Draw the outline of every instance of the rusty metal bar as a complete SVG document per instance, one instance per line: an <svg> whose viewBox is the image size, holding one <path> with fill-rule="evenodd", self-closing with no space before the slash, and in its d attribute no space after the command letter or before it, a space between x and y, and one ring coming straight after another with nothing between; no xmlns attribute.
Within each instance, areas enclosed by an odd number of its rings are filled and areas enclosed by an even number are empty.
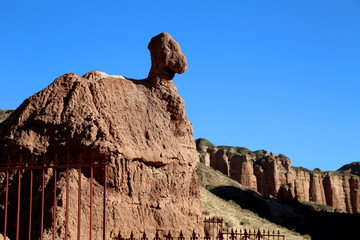
<svg viewBox="0 0 360 240"><path fill-rule="evenodd" d="M19 166L20 168L18 170L18 194L17 211L17 218L16 235L16 240L19 240L19 232L20 216L20 206L21 184L21 168L20 170L22 163L22 158L20 155L19 162Z"/></svg>
<svg viewBox="0 0 360 240"><path fill-rule="evenodd" d="M215 222L214 218L210 219L211 222L210 222L212 226L212 238L215 239Z"/></svg>
<svg viewBox="0 0 360 240"><path fill-rule="evenodd" d="M6 240L7 221L8 204L8 200L9 186L9 171L7 168L6 173L6 191L5 204L4 225L4 240ZM8 157L7 164L7 166L10 166L10 157Z"/></svg>
<svg viewBox="0 0 360 240"><path fill-rule="evenodd" d="M89 226L90 230L89 237L90 235L90 240L92 240L92 218L93 202L93 166L91 166L90 169L90 228Z"/></svg>
<svg viewBox="0 0 360 240"><path fill-rule="evenodd" d="M80 233L81 225L80 227L81 221L81 167L79 167L78 171L79 175L78 184L78 227L77 236L77 240L80 240Z"/></svg>
<svg viewBox="0 0 360 240"><path fill-rule="evenodd" d="M107 166L106 162L107 162L106 158L104 157L103 161L105 165L104 166L104 195L103 200L104 198L103 209L103 239L106 239L106 200L107 184Z"/></svg>
<svg viewBox="0 0 360 240"><path fill-rule="evenodd" d="M29 226L28 239L31 240L31 233L32 217L32 202L33 186L33 169L30 169L30 196L29 203L30 201L29 206ZM34 161L33 157L32 155L30 164L33 165Z"/></svg>
<svg viewBox="0 0 360 240"><path fill-rule="evenodd" d="M223 217L220 221L220 226L221 224L220 228L221 227L220 231L223 232Z"/></svg>
<svg viewBox="0 0 360 240"><path fill-rule="evenodd" d="M57 191L57 169L56 167L58 162L57 155L55 155L54 162L54 194L53 211L53 240L55 240L55 236L56 220L56 214L57 198L56 189Z"/></svg>
<svg viewBox="0 0 360 240"><path fill-rule="evenodd" d="M45 191L44 187L45 183L45 169L42 169L42 200L41 205L42 203L41 210L41 226L40 239L42 240L43 238L43 232L44 216L44 199ZM45 157L43 154L42 164L45 165Z"/></svg>
<svg viewBox="0 0 360 240"><path fill-rule="evenodd" d="M69 207L69 167L70 159L68 154L66 161L67 166L66 169L66 212L65 235L65 240L67 240L68 234L68 219L69 215L68 211Z"/></svg>

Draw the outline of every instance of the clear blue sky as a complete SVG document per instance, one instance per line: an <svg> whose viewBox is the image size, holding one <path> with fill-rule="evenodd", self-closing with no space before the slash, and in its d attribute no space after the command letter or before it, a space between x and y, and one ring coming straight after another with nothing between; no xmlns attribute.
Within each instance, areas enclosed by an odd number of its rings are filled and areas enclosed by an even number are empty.
<svg viewBox="0 0 360 240"><path fill-rule="evenodd" d="M150 56L146 46L152 37L164 31L169 33L179 42L188 61L188 71L184 74L175 76L175 84L184 100L188 117L193 124L195 138L204 137L218 145L244 146L252 150L263 149L290 157L294 166L302 166L310 169L335 170L347 163L360 160L360 0L343 0L241 1L68 1L60 0L42 1L24 1L0 0L0 62L1 82L0 109L16 109L26 98L46 87L57 77L69 71L81 75L93 70L135 78L145 78L150 68Z"/></svg>

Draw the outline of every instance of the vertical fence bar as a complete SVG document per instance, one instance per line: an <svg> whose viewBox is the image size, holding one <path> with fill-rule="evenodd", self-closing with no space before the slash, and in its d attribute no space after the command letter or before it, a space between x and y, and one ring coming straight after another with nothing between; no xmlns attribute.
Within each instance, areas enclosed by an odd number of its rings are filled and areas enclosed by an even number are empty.
<svg viewBox="0 0 360 240"><path fill-rule="evenodd" d="M90 236L90 240L92 240L92 211L93 205L92 207L93 201L93 161L91 162L90 171L90 230L89 234Z"/></svg>
<svg viewBox="0 0 360 240"><path fill-rule="evenodd" d="M82 156L80 153L78 161L79 165L80 163L78 171L79 176L78 183L78 227L77 236L77 240L80 240L81 224L81 170Z"/></svg>
<svg viewBox="0 0 360 240"><path fill-rule="evenodd" d="M106 238L106 200L107 184L107 161L105 157L104 158L103 160L104 164L104 195L103 200L104 198L103 211L103 239L105 240Z"/></svg>
<svg viewBox="0 0 360 240"><path fill-rule="evenodd" d="M29 226L28 239L31 240L31 235L32 219L32 202L33 186L33 169L30 169L30 196L29 203L30 201L29 206ZM32 155L30 165L33 166L34 162L33 156Z"/></svg>
<svg viewBox="0 0 360 240"><path fill-rule="evenodd" d="M4 240L6 240L7 221L8 204L8 200L9 186L9 169L7 169L6 172L6 191L5 204L4 225ZM8 155L7 163L7 167L10 167L10 158Z"/></svg>
<svg viewBox="0 0 360 240"><path fill-rule="evenodd" d="M68 219L69 215L68 211L69 207L69 166L70 160L69 155L67 155L66 164L67 164L66 171L66 212L65 235L65 240L67 240L68 234Z"/></svg>
<svg viewBox="0 0 360 240"><path fill-rule="evenodd" d="M224 218L221 218L220 223L220 231L223 232L223 226Z"/></svg>
<svg viewBox="0 0 360 240"><path fill-rule="evenodd" d="M53 213L53 240L55 240L55 233L56 219L56 215L57 197L57 192L56 194L57 186L57 166L58 162L57 155L55 155L54 162L54 168L53 166L54 174L54 192Z"/></svg>
<svg viewBox="0 0 360 240"><path fill-rule="evenodd" d="M19 240L19 232L20 216L20 206L21 184L21 169L22 161L22 157L20 156L19 160L18 177L18 195L17 212L17 218L16 235L16 240Z"/></svg>
<svg viewBox="0 0 360 240"><path fill-rule="evenodd" d="M211 219L212 227L212 235L213 239L215 239L215 235L214 228L215 230L215 226L214 222L215 224L215 219L213 218Z"/></svg>
<svg viewBox="0 0 360 240"><path fill-rule="evenodd" d="M42 168L42 198L41 215L41 226L40 239L43 240L43 231L44 215L44 199L45 191L44 187L45 177L45 168ZM45 155L43 155L42 164L44 167L45 163Z"/></svg>

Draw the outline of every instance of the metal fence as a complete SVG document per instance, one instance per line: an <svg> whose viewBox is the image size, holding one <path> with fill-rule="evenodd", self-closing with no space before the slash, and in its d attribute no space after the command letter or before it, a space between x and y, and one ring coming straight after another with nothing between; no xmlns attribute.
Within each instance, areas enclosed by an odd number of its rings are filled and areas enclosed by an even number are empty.
<svg viewBox="0 0 360 240"><path fill-rule="evenodd" d="M204 223L204 229L205 237L202 239L232 240L281 240L285 240L285 235L280 234L280 232L275 233L275 231L270 232L268 229L268 231L257 229L259 230L238 230L230 229L232 230L227 229L226 232L223 228L223 218L205 218Z"/></svg>
<svg viewBox="0 0 360 240"><path fill-rule="evenodd" d="M285 240L285 236L275 232L271 233L269 230L266 234L265 229L262 233L260 230L256 230L250 231L252 230L236 231L232 230L229 232L220 232L214 237L210 236L210 234L205 230L205 234L202 238L201 235L197 234L193 231L192 235L190 236L190 240L276 240ZM146 232L143 233L136 237L132 231L129 237L125 237L120 234L112 240L183 240L188 239L183 235L182 230L178 236L172 236L170 232L166 235L162 236L161 237L157 231L153 238L147 236Z"/></svg>
<svg viewBox="0 0 360 240"><path fill-rule="evenodd" d="M3 183L5 194L3 221L4 225L3 235L5 240L9 229L8 224L9 192L10 194L9 183L9 179L14 185L17 184L16 199L16 226L14 223L10 228L11 234L16 240L20 239L19 233L20 229L20 222L21 210L25 208L29 211L27 223L28 229L21 229L21 231L27 231L27 239L32 240L32 233L35 227L40 229L40 239L43 240L44 224L45 184L45 170L52 169L54 181L53 186L52 239L55 240L56 236L56 226L57 186L58 172L61 170L66 172L65 234L65 240L69 238L68 236L69 226L68 220L69 216L69 173L70 169L77 169L78 173L78 204L77 209L78 213L77 218L77 240L80 240L81 227L81 181L82 169L87 168L90 172L90 211L89 222L90 226L87 228L89 232L89 239L92 240L93 204L93 194L94 168L100 168L103 172L103 211L102 215L103 219L103 239L106 240L106 219L107 177L107 158L102 158L100 162L91 157L84 161L82 155L79 155L75 162L70 160L68 156L64 163L59 163L58 159L56 155L52 162L48 162L44 157L35 164L33 156L25 163L20 155L15 165L8 157L5 166L0 166L0 171L5 173L5 179ZM224 231L223 225L223 219L217 218L205 218L204 223L204 236L193 232L189 240L272 240L285 240L285 236L275 232L255 230L228 230ZM34 170L41 171L41 209L40 226L32 224L33 216L32 210L33 206ZM120 234L113 240L134 240L138 239L143 240L186 240L181 230L178 237L173 237L170 232L166 235L160 236L157 231L154 237L148 238L145 232L136 237L131 233L129 237L124 237ZM29 201L28 206L21 206L21 188L22 184L28 184L29 188ZM22 179L25 174L30 174L30 181L22 183ZM22 236L21 239L26 239Z"/></svg>
<svg viewBox="0 0 360 240"><path fill-rule="evenodd" d="M94 168L99 168L103 169L104 173L103 210L103 239L105 239L106 225L106 219L107 165L107 159L104 158L97 162L92 156L85 163L81 154L75 162L72 162L68 156L63 164L59 164L58 159L56 156L51 163L48 164L44 156L39 163L35 163L33 157L31 157L29 162L24 162L21 156L19 157L15 167L9 156L7 159L6 166L0 166L0 172L6 172L5 183L5 192L6 190L4 206L4 227L3 234L5 240L9 229L12 236L16 235L14 239L19 240L20 218L22 208L28 207L29 214L28 219L28 232L27 236L29 240L32 238L32 232L35 227L40 227L40 239L43 239L44 222L45 170L48 169L52 169L54 176L53 198L52 229L53 240L55 240L56 232L56 219L57 191L57 175L59 170L66 170L66 185L65 234L65 240L68 240L69 222L68 224L69 212L69 169L77 169L79 177L78 180L78 202L77 235L77 239L80 240L81 224L81 179L82 169L87 168L90 170L90 215L89 238L92 240L93 194ZM42 171L41 190L41 217L40 226L32 226L33 212L32 214L33 202L34 170L38 170ZM13 183L15 180L17 174L17 195L16 218L16 227L8 229L9 185L9 180L11 176ZM21 206L21 184L29 184L30 192L29 201L28 206ZM28 171L30 175L30 182L22 183L22 177ZM21 231L25 231L25 229L21 229Z"/></svg>
<svg viewBox="0 0 360 240"><path fill-rule="evenodd" d="M204 235L198 234L193 231L190 238L186 238L181 230L178 236L172 236L170 230L167 235L161 236L157 231L154 237L148 237L145 231L137 236L136 237L132 231L129 237L122 236L120 232L113 240L183 240L187 239L194 240L281 240L285 240L285 235L280 234L280 232L275 233L275 231L270 232L268 229L267 233L264 229L261 233L260 229L256 230L235 230L233 229L224 231L223 226L223 218L205 218L204 223Z"/></svg>

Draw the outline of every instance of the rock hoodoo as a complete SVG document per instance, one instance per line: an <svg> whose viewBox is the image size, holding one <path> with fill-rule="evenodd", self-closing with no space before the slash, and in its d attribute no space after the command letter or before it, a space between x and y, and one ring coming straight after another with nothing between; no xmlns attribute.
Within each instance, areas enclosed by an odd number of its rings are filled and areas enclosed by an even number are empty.
<svg viewBox="0 0 360 240"><path fill-rule="evenodd" d="M148 80L156 87L164 80L172 80L175 74L176 73L180 74L185 72L187 68L187 61L185 57L182 53L179 44L167 33L162 33L152 38L148 46L151 53L151 60L152 64L151 69L148 76Z"/></svg>
<svg viewBox="0 0 360 240"><path fill-rule="evenodd" d="M314 202L330 206L345 212L352 213L360 213L360 177L351 173L355 173L358 165L358 163L347 165L340 169L342 171L328 172L324 172L320 170L311 171L304 168L292 167L290 159L283 155L275 155L264 150L252 151L242 147L216 146L205 139L196 140L198 150L200 154L200 161L206 165L222 172L233 179L266 197L271 198L296 199L301 202ZM344 172L349 171L350 173Z"/></svg>
<svg viewBox="0 0 360 240"><path fill-rule="evenodd" d="M95 71L80 76L70 73L61 76L43 90L27 99L23 103L10 117L0 124L0 153L2 158L0 164L4 165L5 158L10 155L14 160L20 155L26 156L33 155L37 156L46 155L47 159L52 159L56 153L61 163L67 154L74 157L81 153L85 155L90 153L95 156L107 156L109 160L108 164L107 237L118 233L129 234L131 230L144 231L149 234L159 231L182 231L186 234L195 229L198 233L202 229L201 206L199 191L195 170L197 159L196 147L192 132L192 125L186 117L184 104L172 80L175 73L184 73L187 66L186 59L182 54L178 44L168 33L162 33L151 40L149 47L151 53L152 65L148 78L143 80L129 80L117 75L109 75ZM64 199L65 195L64 174L58 173L57 188L57 234L60 239L64 239ZM93 219L94 233L93 239L101 239L102 220L99 212ZM69 217L69 223L73 224L68 231L71 240L77 235L76 223L77 207ZM102 209L101 193L94 193L94 209ZM47 216L44 236L51 235L51 214L44 214ZM70 185L70 200L76 207L77 189ZM53 175L52 171L46 171L46 184L52 182ZM101 176L95 172L97 182L94 187L101 190ZM77 179L76 172L71 172L70 181L75 186ZM88 185L88 176L82 175L82 186ZM51 197L52 186L50 184L45 187L48 192L45 196ZM2 225L4 210L0 207L0 225ZM81 234L82 239L88 238L88 231L83 230ZM86 229L88 222L82 220L82 229ZM4 199L3 187L0 189L0 199ZM27 200L22 194L22 204L26 204ZM88 202L86 194L84 191L83 202ZM81 214L88 214L85 206ZM51 206L47 206L46 212L51 212Z"/></svg>

